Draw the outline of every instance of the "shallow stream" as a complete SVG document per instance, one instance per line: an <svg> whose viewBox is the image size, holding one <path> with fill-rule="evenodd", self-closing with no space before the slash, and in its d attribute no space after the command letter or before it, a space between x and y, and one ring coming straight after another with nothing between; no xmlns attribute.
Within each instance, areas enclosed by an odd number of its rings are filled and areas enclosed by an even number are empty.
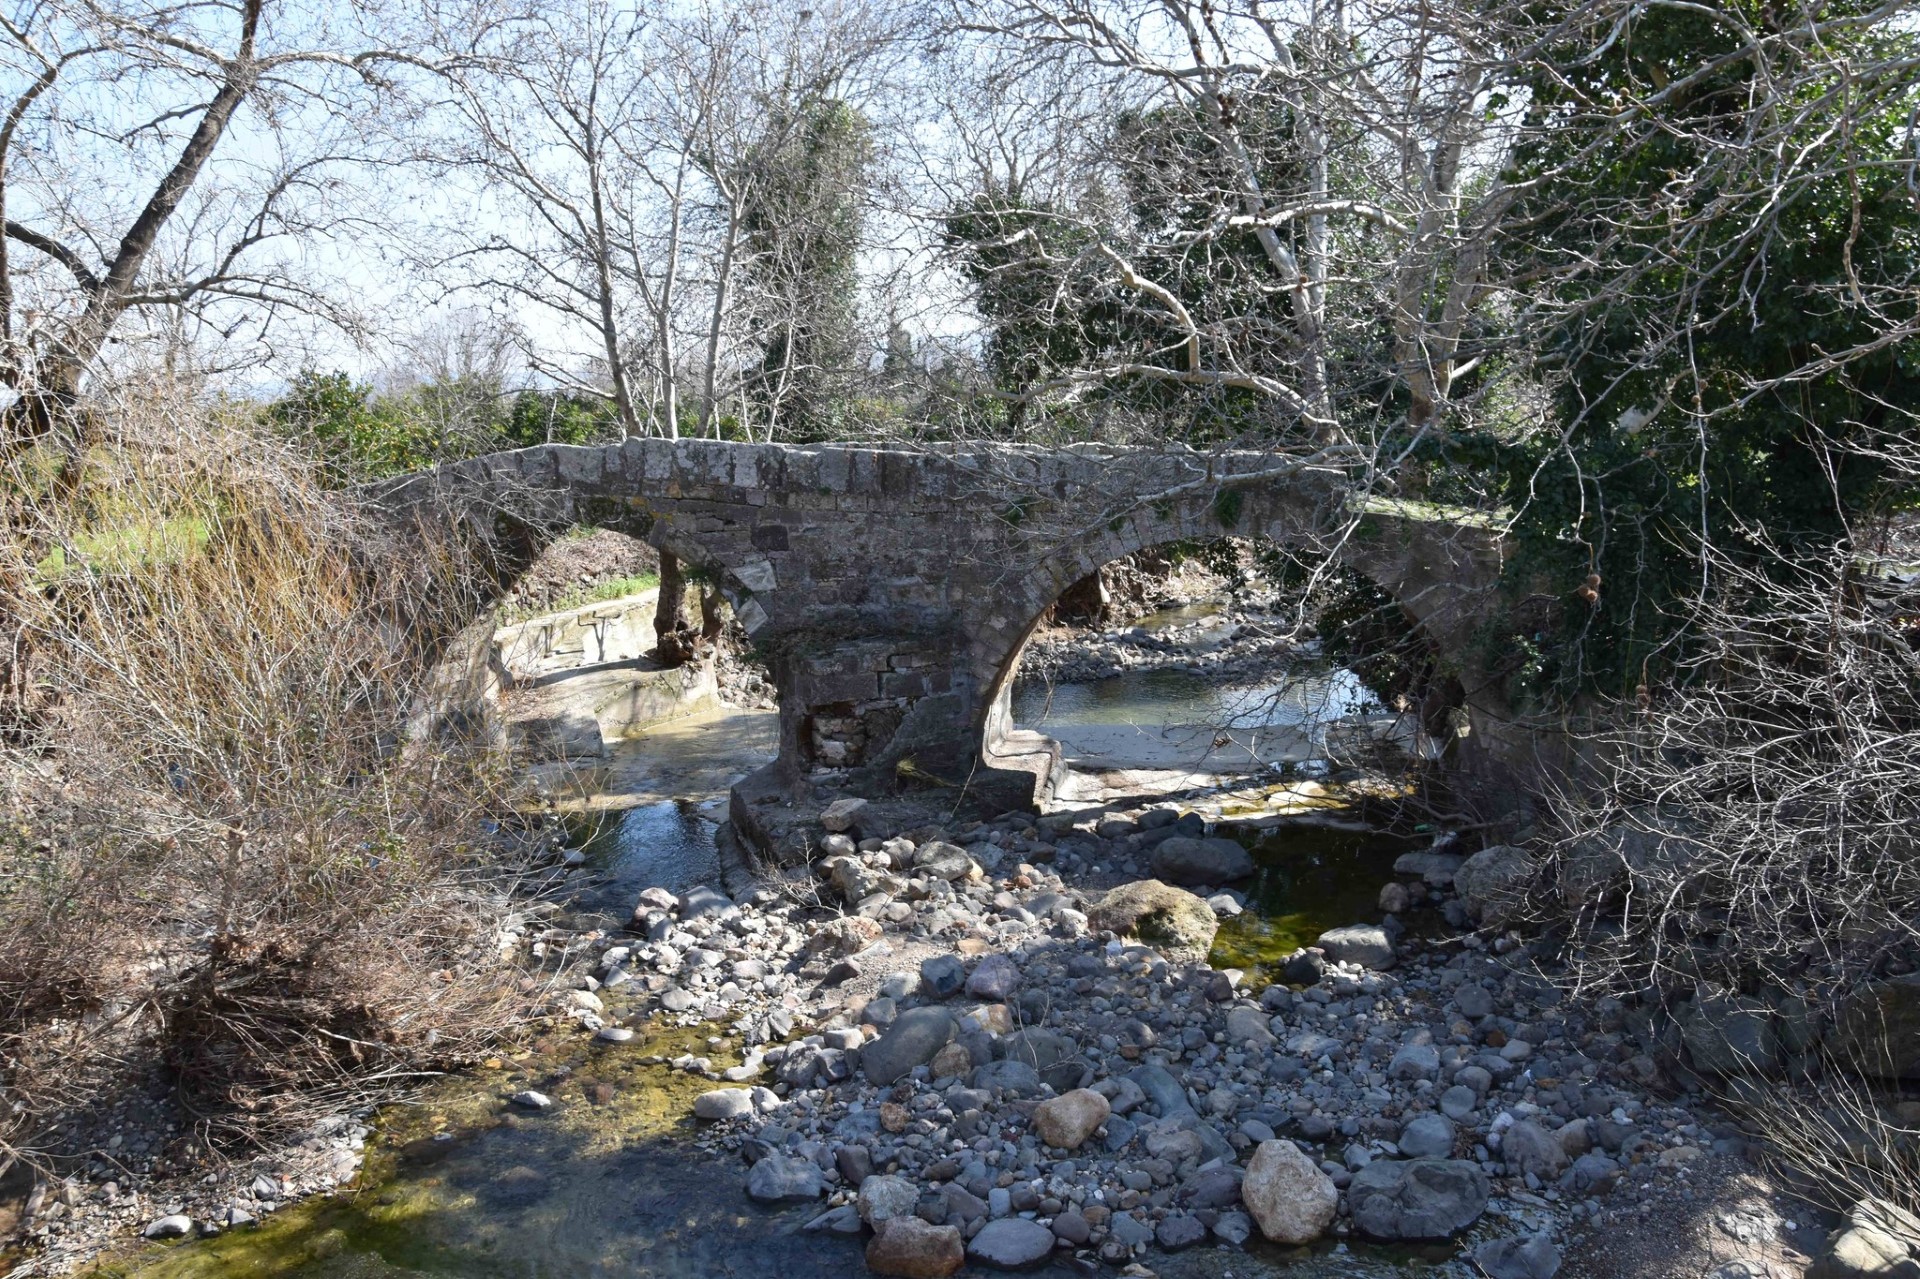
<svg viewBox="0 0 1920 1279"><path fill-rule="evenodd" d="M818 1205L762 1210L743 1195L744 1166L717 1160L693 1147L692 1099L711 1083L641 1059L693 1051L728 1066L738 1059L706 1030L674 1030L613 1047L562 1034L430 1088L413 1103L388 1107L353 1191L283 1209L259 1225L180 1245L154 1245L97 1274L159 1279L301 1276L310 1279L389 1279L403 1275L548 1279L734 1276L833 1279L865 1273L858 1240L801 1230ZM722 717L623 745L610 777L625 780L618 804L583 844L596 874L577 904L585 912L624 916L641 889L655 884L676 891L715 879L714 827L724 812L724 786L768 757L771 725L765 717L734 722ZM1167 671L1019 693L1029 724L1059 736L1077 753L1125 734L1171 742L1232 716L1253 720L1244 728L1297 732L1315 717L1367 705L1350 674L1325 671L1243 692L1222 693L1195 675ZM1261 970L1328 926L1376 918L1373 898L1403 844L1361 831L1321 828L1276 832L1255 848L1261 869L1246 888L1251 910L1222 927L1214 964ZM1416 1255L1378 1253L1331 1243L1311 1251L1258 1244L1244 1254L1205 1249L1150 1258L1153 1271L1168 1278L1377 1279L1422 1273L1428 1264ZM524 1087L541 1089L556 1101L550 1111L528 1114L504 1100ZM1063 1261L1042 1274L1078 1274Z"/></svg>
<svg viewBox="0 0 1920 1279"><path fill-rule="evenodd" d="M1198 665L1135 670L1095 681L1057 684L1032 676L1017 679L1012 693L1015 724L1059 740L1069 761L1079 768L1095 770L1186 769L1239 770L1325 758L1327 726L1344 719L1385 710L1353 672L1325 662L1305 658L1252 683L1223 686L1218 674ZM1235 632L1216 602L1203 602L1159 611L1139 620L1131 629L1161 634L1178 631L1180 650L1195 655L1219 646Z"/></svg>

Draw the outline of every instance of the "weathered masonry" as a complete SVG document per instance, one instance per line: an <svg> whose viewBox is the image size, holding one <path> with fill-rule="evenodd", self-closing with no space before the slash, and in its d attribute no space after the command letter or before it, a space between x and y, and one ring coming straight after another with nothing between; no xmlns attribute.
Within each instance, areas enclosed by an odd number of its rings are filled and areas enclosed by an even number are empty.
<svg viewBox="0 0 1920 1279"><path fill-rule="evenodd" d="M1058 753L1043 738L1010 732L1006 695L1020 650L1039 617L1066 587L1115 559L1165 542L1232 535L1298 542L1334 535L1334 553L1390 591L1444 655L1456 655L1473 731L1495 743L1503 708L1464 668L1500 565L1498 540L1486 530L1409 508L1370 507L1357 522L1341 476L1268 454L966 446L917 450L841 445L794 446L632 439L603 447L544 446L474 459L382 485L379 494L391 505L446 503L469 519L507 519L539 540L578 522L622 529L706 571L718 582L774 672L781 703L780 777L791 779L820 764L854 769L855 786L878 791L898 785L899 768L1017 798L1048 781Z"/></svg>

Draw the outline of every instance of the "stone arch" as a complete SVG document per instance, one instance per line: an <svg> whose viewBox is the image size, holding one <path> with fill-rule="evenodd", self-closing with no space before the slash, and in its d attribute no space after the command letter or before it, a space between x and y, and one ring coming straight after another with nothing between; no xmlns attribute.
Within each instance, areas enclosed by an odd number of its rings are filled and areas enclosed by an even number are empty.
<svg viewBox="0 0 1920 1279"><path fill-rule="evenodd" d="M1342 558L1365 571L1408 609L1441 650L1465 656L1500 573L1499 529L1457 512L1361 499L1332 471L1291 465L1269 453L977 445L917 449L840 444L776 445L636 438L600 447L544 445L462 462L370 487L369 496L400 513L413 506L445 505L480 523L510 512L543 539L579 522L621 529L708 571L768 653L781 706L781 785L815 765L852 768L854 786L884 793L915 763L949 785L995 786L985 732L1037 617L1071 582L1124 555L1167 542L1235 534L1299 544L1361 512L1361 526L1341 545ZM859 719L841 740L821 725ZM1008 776L1003 789L1011 805L1020 778ZM1491 680L1467 681L1470 699Z"/></svg>
<svg viewBox="0 0 1920 1279"><path fill-rule="evenodd" d="M428 680L428 688L409 731L422 738L447 734L469 739L483 739L502 749L512 745L496 703L514 685L507 668L495 652L495 607L547 549L576 528L598 527L626 534L705 573L719 588L740 619L765 618L767 611L758 594L742 580L741 566L719 552L691 529L656 510L642 510L629 503L611 503L563 489L545 490L523 504L504 502L490 508L496 572L492 584L470 624L449 639ZM789 695L777 668L771 672L776 701L784 706Z"/></svg>
<svg viewBox="0 0 1920 1279"><path fill-rule="evenodd" d="M1015 624L980 628L966 652L969 669L981 692L976 725L983 765L1033 773L1044 790L1059 762L1057 748L1041 735L1016 730L1011 711L1011 690L1021 655L1048 608L1074 583L1124 557L1170 544L1238 537L1298 546L1320 539L1334 513L1293 493L1220 489L1140 513L1100 535L1060 545L1041 558L1002 601L998 612ZM1464 648L1456 560L1448 556L1436 567L1430 544L1410 536L1402 520L1390 511L1385 518L1362 518L1333 551L1344 564L1363 573L1395 599L1436 652Z"/></svg>
<svg viewBox="0 0 1920 1279"><path fill-rule="evenodd" d="M1018 579L1001 612L1017 619L1013 626L983 628L966 654L972 674L982 691L982 744L991 744L998 718L1005 715L1007 695L1020 656L1047 609L1074 583L1127 556L1174 543L1212 540L1224 537L1265 538L1284 544L1298 544L1318 526L1318 510L1298 502L1278 500L1269 495L1224 489L1139 511L1099 535L1067 542L1054 548ZM1229 510L1223 510L1223 493L1236 493Z"/></svg>
<svg viewBox="0 0 1920 1279"><path fill-rule="evenodd" d="M669 518L662 518L658 513L614 512L606 518L594 521L596 526L616 529L645 542L659 552L673 555L683 564L698 570L714 582L750 633L767 614L767 607L741 575L751 576L751 569L728 560L695 532L679 527Z"/></svg>

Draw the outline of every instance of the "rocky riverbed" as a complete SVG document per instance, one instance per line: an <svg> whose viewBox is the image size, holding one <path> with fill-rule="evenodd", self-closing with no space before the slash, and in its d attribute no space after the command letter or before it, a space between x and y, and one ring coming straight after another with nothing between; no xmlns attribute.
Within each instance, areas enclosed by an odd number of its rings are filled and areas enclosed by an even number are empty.
<svg viewBox="0 0 1920 1279"><path fill-rule="evenodd" d="M420 1135L415 1119L344 1111L302 1139L210 1175L182 1176L138 1108L120 1120L120 1151L29 1202L30 1273L66 1271L116 1238L223 1238L135 1262L155 1275L336 1274L329 1257L364 1246L382 1259L352 1274L483 1274L546 1255L580 1273L621 1273L633 1255L662 1274L779 1264L793 1274L946 1275L966 1267L1080 1273L1388 1276L1419 1267L1505 1279L1622 1279L1688 1273L1735 1279L1797 1275L1832 1224L1791 1206L1756 1177L1746 1136L1709 1106L1698 1078L1674 1075L1630 1007L1564 1001L1551 946L1506 930L1525 855L1434 829L1300 882L1321 899L1319 915L1275 916L1271 858L1309 849L1322 868L1348 855L1327 841L1329 817L1262 816L1263 831L1168 802L1103 803L1077 811L960 822L941 808L841 799L822 778L792 799L818 853L810 865L749 876L737 858L702 884L613 874L545 828L528 846L555 877L549 899L502 921L502 968L542 1005L535 1051L502 1054ZM1258 600L1098 635L1038 639L1026 668L1063 681L1186 667L1220 683L1263 679L1306 654ZM583 1147L604 1148L635 1182L677 1188L652 1208L605 1203L587 1183L556 1190ZM693 1219L730 1240L726 1257L685 1251ZM325 1209L286 1208L314 1195L368 1218L345 1235ZM562 1228L535 1213L555 1196L595 1205ZM362 1171L381 1134L399 1158ZM485 1259L448 1240L478 1231ZM640 1097L643 1126L615 1098ZM484 1187L456 1206L448 1186ZM517 1142L550 1145L540 1165ZM416 1150L442 1172L412 1172Z"/></svg>
<svg viewBox="0 0 1920 1279"><path fill-rule="evenodd" d="M1252 868L1239 844L1210 839L1164 807L1128 818L1013 820L952 830L863 830L858 812L826 811L824 882L791 882L733 903L708 890L641 903L645 943L610 946L578 1019L603 1036L636 1011L725 1025L747 1055L696 1102L706 1148L742 1156L741 1191L761 1201L813 1200L822 1208L808 1228L869 1237L866 1259L877 1274L950 1273L962 1263L1014 1269L1058 1257L1119 1266L1198 1246L1239 1248L1258 1238L1299 1246L1325 1237L1424 1244L1465 1238L1482 1269L1499 1276L1550 1276L1573 1241L1632 1226L1664 1199L1685 1197L1703 1162L1744 1154L1738 1130L1647 1093L1651 1064L1625 1032L1623 1010L1568 1011L1528 951L1463 931L1454 942L1417 941L1403 919L1428 914L1466 926L1484 907L1471 886L1493 859L1430 850L1401 858L1402 875L1381 887L1384 919L1331 931L1265 986L1205 963L1217 916L1240 908L1227 882ZM1140 863L1167 878L1106 885L1092 867ZM816 891L849 912L820 919ZM698 1058L669 1066L708 1074Z"/></svg>
<svg viewBox="0 0 1920 1279"><path fill-rule="evenodd" d="M819 863L726 895L714 884L643 892L626 922L557 914L509 921L500 944L527 969L555 973L550 1018L605 1062L626 1054L696 1121L688 1157L711 1161L714 1192L799 1214L802 1231L845 1239L875 1274L916 1275L1049 1264L1082 1273L1132 1266L1167 1272L1188 1249L1227 1249L1264 1268L1287 1256L1273 1248L1338 1248L1367 1274L1387 1274L1405 1258L1474 1265L1499 1279L1550 1276L1688 1204L1707 1209L1703 1185L1746 1157L1743 1135L1695 1104L1654 1094L1658 1070L1629 1032L1623 1008L1572 1009L1559 998L1544 959L1483 922L1498 908L1499 860L1448 839L1401 856L1373 911L1290 956L1272 980L1206 962L1219 921L1241 909L1247 850L1171 807L890 830L859 802L822 805ZM177 1189L170 1200L117 1196L117 1215L157 1236L246 1228L298 1191L259 1177ZM492 1098L501 1122L593 1111L595 1070L517 1071ZM1816 1241L1764 1207L1743 1227L1766 1265ZM316 1139L333 1161L314 1188L351 1184L366 1121ZM104 1196L90 1187L69 1206L68 1229Z"/></svg>
<svg viewBox="0 0 1920 1279"><path fill-rule="evenodd" d="M1101 629L1055 626L1036 633L1021 656L1022 678L1081 684L1133 671L1178 670L1204 675L1222 684L1247 683L1267 678L1293 660L1317 654L1317 642L1300 632L1293 617L1271 594L1248 594L1163 610L1125 625Z"/></svg>

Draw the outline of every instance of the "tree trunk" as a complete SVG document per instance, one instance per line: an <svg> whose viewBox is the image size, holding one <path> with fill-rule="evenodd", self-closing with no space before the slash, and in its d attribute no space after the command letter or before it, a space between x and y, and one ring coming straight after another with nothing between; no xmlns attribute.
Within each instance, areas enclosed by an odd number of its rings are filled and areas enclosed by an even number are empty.
<svg viewBox="0 0 1920 1279"><path fill-rule="evenodd" d="M695 654L696 636L684 613L684 579L679 558L663 549L660 553L660 582L654 622L656 644L653 655L663 666L677 666L683 664Z"/></svg>

